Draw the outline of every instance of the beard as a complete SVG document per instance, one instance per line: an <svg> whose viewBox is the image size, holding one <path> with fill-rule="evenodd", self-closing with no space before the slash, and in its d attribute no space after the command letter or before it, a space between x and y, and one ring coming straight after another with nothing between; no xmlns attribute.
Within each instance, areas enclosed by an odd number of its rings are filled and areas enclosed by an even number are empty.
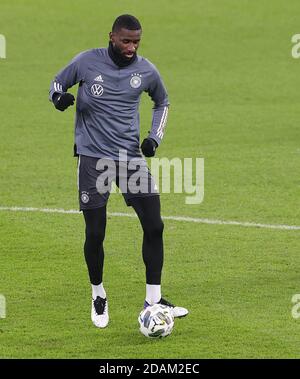
<svg viewBox="0 0 300 379"><path fill-rule="evenodd" d="M133 57L127 58L129 57L124 56L126 55L122 53L120 48L116 46L113 46L113 49L116 55L123 58L123 59L130 60L134 57L136 56L136 52L135 51Z"/></svg>
<svg viewBox="0 0 300 379"><path fill-rule="evenodd" d="M129 58L124 55L121 51L121 49L116 46L113 46L112 42L110 40L109 44L108 51L110 57L114 62L114 63L120 67L124 67L127 66L132 63L136 60L137 56L136 51L133 56Z"/></svg>

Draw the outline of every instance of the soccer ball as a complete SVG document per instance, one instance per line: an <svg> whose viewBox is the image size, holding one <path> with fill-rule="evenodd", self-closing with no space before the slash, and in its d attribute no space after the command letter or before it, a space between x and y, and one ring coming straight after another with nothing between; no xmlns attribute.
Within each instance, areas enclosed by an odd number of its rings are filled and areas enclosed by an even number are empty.
<svg viewBox="0 0 300 379"><path fill-rule="evenodd" d="M172 314L170 308L164 305L158 304L153 304L155 305L149 306L140 313L138 319L140 327L140 332L147 337L152 338L158 338L165 337L171 334L174 326L174 319Z"/></svg>

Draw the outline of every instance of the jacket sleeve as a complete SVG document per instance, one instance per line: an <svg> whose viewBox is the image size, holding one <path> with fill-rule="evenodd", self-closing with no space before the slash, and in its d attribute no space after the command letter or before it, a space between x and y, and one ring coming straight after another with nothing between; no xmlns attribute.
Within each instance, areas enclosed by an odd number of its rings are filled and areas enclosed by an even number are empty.
<svg viewBox="0 0 300 379"><path fill-rule="evenodd" d="M152 78L149 87L146 91L154 102L152 121L151 129L148 137L154 139L157 143L159 145L163 137L167 121L169 105L168 96L166 89L162 80L159 73L154 66Z"/></svg>
<svg viewBox="0 0 300 379"><path fill-rule="evenodd" d="M72 59L70 63L59 72L55 77L51 83L49 94L49 100L52 101L53 95L56 93L60 93L67 92L68 89L82 80L82 69L81 71L83 53L81 53Z"/></svg>

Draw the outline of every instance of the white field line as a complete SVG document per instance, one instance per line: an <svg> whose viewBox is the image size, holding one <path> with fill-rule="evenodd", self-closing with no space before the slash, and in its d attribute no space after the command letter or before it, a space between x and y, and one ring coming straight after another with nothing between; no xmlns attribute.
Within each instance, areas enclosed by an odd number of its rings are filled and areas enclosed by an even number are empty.
<svg viewBox="0 0 300 379"><path fill-rule="evenodd" d="M232 221L208 219L204 218L197 218L178 216L161 216L165 220L169 220L181 222L189 222L206 224L219 225L232 225L246 227L251 227L271 229L286 230L300 230L300 226L291 225L267 224L248 222ZM77 210L69 210L49 208L43 208L21 207L10 207L0 206L0 211L10 211L33 212L53 213L72 214L78 214L81 213ZM108 216L117 217L123 217L136 218L137 216L132 213L128 213L108 212Z"/></svg>

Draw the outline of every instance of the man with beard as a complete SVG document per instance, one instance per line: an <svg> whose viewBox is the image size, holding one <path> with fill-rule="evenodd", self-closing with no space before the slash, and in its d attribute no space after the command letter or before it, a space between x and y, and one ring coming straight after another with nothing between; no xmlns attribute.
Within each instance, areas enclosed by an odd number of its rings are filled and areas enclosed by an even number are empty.
<svg viewBox="0 0 300 379"><path fill-rule="evenodd" d="M140 22L132 15L121 15L115 21L109 34L109 48L97 48L80 53L63 69L58 73L51 84L50 99L58 110L63 111L75 102L75 97L66 91L79 82L76 105L75 139L74 152L78 159L78 184L80 209L83 213L86 226L84 252L92 289L92 306L91 317L94 325L100 328L106 327L109 321L107 296L103 284L104 242L106 223L106 207L113 179L120 189L128 206L132 206L139 218L143 231L142 255L146 270L146 294L144 307L158 303L171 307L174 317L183 317L189 313L185 308L175 306L161 297L161 278L163 263L163 224L160 212L160 197L144 157L153 157L163 137L167 119L169 103L167 93L159 73L155 66L145 58L137 55L142 33ZM140 146L139 104L142 92L147 92L154 104L151 130Z"/></svg>

